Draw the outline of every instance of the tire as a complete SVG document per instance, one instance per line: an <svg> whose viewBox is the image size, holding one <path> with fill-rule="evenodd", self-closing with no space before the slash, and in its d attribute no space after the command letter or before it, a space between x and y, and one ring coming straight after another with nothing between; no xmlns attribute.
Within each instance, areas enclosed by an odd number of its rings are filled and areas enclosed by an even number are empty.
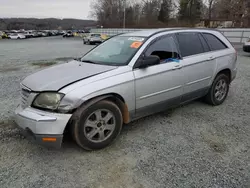
<svg viewBox="0 0 250 188"><path fill-rule="evenodd" d="M216 106L220 105L224 102L228 95L229 90L230 80L228 76L224 74L219 74L215 79L208 93L205 97L205 102L206 102L211 105Z"/></svg>
<svg viewBox="0 0 250 188"><path fill-rule="evenodd" d="M20 40L20 37L16 38L19 40Z"/></svg>
<svg viewBox="0 0 250 188"><path fill-rule="evenodd" d="M112 143L117 137L120 134L123 122L122 118L122 114L119 108L113 103L109 101L104 100L96 103L89 107L87 109L83 107L78 109L74 114L74 120L72 124L72 132L73 138L79 146L86 150L95 150L102 149L106 147Z"/></svg>

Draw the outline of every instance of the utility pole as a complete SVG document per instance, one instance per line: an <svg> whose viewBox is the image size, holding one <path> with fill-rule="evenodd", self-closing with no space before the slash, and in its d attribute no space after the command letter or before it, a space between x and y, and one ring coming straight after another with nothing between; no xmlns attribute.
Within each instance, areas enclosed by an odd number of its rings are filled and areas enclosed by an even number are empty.
<svg viewBox="0 0 250 188"><path fill-rule="evenodd" d="M123 17L124 15L123 22L123 28L126 28L126 0L124 0L124 13Z"/></svg>

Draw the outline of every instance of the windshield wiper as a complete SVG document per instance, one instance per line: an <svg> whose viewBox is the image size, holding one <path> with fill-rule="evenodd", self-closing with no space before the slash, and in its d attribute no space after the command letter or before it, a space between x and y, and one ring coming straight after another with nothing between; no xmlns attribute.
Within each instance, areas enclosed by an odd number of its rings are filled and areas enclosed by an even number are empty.
<svg viewBox="0 0 250 188"><path fill-rule="evenodd" d="M75 61L84 62L86 63L97 64L97 63L90 60L83 60L80 58L74 58Z"/></svg>
<svg viewBox="0 0 250 188"><path fill-rule="evenodd" d="M74 58L75 61L81 61L81 58Z"/></svg>
<svg viewBox="0 0 250 188"><path fill-rule="evenodd" d="M79 60L82 62L94 64L99 64L95 62L90 60Z"/></svg>

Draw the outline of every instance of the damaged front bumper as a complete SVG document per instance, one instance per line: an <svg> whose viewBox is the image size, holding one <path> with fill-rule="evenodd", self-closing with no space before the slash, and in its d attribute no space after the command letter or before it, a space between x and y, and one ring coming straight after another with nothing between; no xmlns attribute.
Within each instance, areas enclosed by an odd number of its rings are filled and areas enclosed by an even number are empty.
<svg viewBox="0 0 250 188"><path fill-rule="evenodd" d="M23 130L24 135L39 144L47 147L60 148L62 143L64 130L68 122L72 115L73 114L63 114L47 112L36 109L29 107L28 107L24 109L20 106L18 106L15 112L15 121L19 127Z"/></svg>

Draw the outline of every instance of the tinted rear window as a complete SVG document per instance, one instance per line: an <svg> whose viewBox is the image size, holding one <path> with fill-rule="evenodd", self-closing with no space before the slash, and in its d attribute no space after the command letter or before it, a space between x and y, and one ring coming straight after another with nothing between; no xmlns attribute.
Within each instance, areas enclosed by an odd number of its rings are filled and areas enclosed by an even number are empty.
<svg viewBox="0 0 250 188"><path fill-rule="evenodd" d="M211 50L215 51L216 50L220 50L228 48L222 41L215 36L211 34L205 33L203 33L203 36L206 38L207 42L209 45L211 49Z"/></svg>
<svg viewBox="0 0 250 188"><path fill-rule="evenodd" d="M189 32L191 33L178 33L177 36L178 41L181 53L183 57L194 55L198 54L203 53L205 52L203 46L199 37L197 33L193 33Z"/></svg>
<svg viewBox="0 0 250 188"><path fill-rule="evenodd" d="M93 34L90 36L95 37L100 37L102 35L98 34Z"/></svg>

